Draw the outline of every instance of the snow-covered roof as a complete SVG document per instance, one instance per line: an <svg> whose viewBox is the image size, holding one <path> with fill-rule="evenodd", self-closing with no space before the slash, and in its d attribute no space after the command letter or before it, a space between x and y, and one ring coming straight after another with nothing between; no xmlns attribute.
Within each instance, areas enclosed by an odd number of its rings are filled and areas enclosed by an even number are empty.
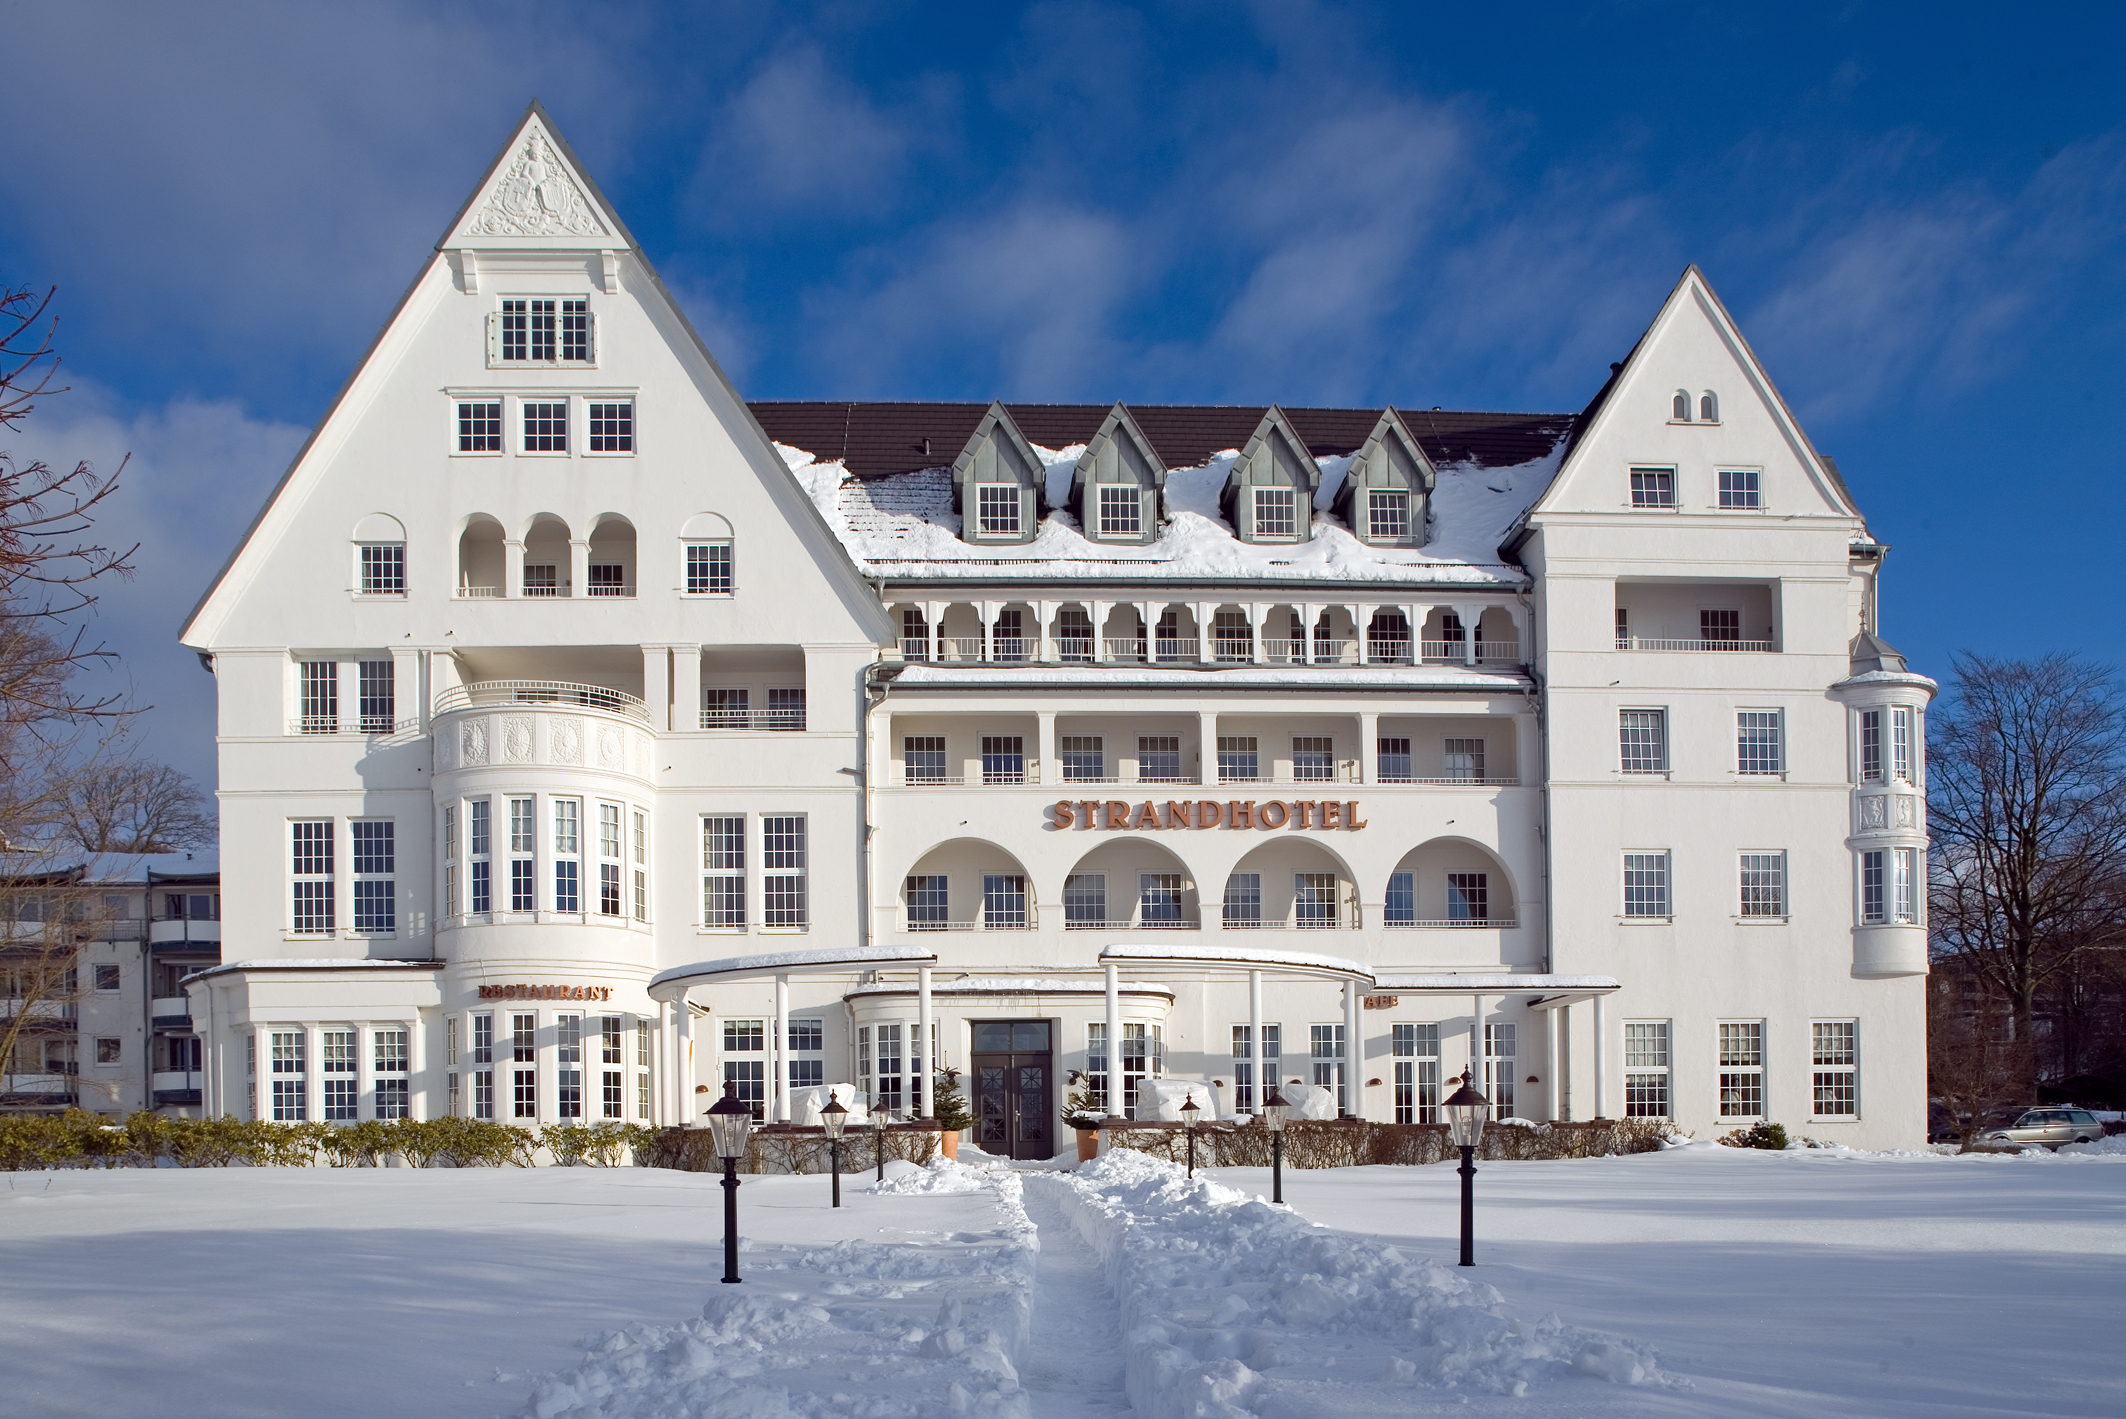
<svg viewBox="0 0 2126 1419"><path fill-rule="evenodd" d="M692 963L664 970L653 977L647 987L653 999L669 999L694 985L710 980L773 974L831 973L891 965L918 966L935 964L935 953L905 947L871 946L863 947L807 949L752 954Z"/></svg>
<svg viewBox="0 0 2126 1419"><path fill-rule="evenodd" d="M1295 969L1371 980L1371 969L1353 960L1315 953L1239 946L1206 947L1162 944L1120 944L1107 947L1101 953L1102 961L1160 961L1248 969Z"/></svg>
<svg viewBox="0 0 2126 1419"><path fill-rule="evenodd" d="M1619 979L1604 975L1526 973L1378 972L1375 977L1377 988L1383 991L1436 992L1470 994L1489 994L1513 991L1569 991L1607 993L1622 988Z"/></svg>
<svg viewBox="0 0 2126 1419"><path fill-rule="evenodd" d="M1105 994L1103 980L1087 977L1069 978L1008 976L959 977L932 985L932 995L977 994L994 995ZM857 986L846 995L898 995L915 993L917 986L912 980ZM1153 993L1171 995L1172 989L1163 983L1144 981L1120 981L1117 988L1122 993Z"/></svg>
<svg viewBox="0 0 2126 1419"><path fill-rule="evenodd" d="M1086 538L1075 516L1061 505L1044 517L1032 542L980 546L961 539L950 468L942 465L871 477L858 477L842 459L822 460L802 447L775 445L857 565L868 576L904 579L1118 580L1307 582L1324 580L1481 588L1523 586L1527 574L1499 557L1499 541L1556 474L1564 444L1561 435L1545 453L1523 462L1499 466L1472 459L1441 463L1432 500L1431 539L1419 548L1374 547L1360 541L1332 511L1352 455L1316 456L1321 473L1312 539L1302 543L1254 544L1241 541L1219 511L1219 499L1239 450L1227 449L1194 466L1169 470L1164 489L1170 513L1155 540L1145 545L1103 543ZM1036 445L1052 503L1062 503L1084 444L1052 449Z"/></svg>
<svg viewBox="0 0 2126 1419"><path fill-rule="evenodd" d="M195 980L224 973L253 970L331 970L394 969L439 970L447 963L437 959L420 959L406 960L363 958L252 958L222 964L194 974L189 978Z"/></svg>

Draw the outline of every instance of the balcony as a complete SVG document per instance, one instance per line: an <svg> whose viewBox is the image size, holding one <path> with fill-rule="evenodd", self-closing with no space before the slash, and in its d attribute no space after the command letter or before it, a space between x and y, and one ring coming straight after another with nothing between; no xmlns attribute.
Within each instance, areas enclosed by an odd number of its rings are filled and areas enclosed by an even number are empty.
<svg viewBox="0 0 2126 1419"><path fill-rule="evenodd" d="M1101 930L1126 931L1201 930L1201 920L1192 914L1115 919L1065 918L1064 927L1066 931Z"/></svg>
<svg viewBox="0 0 2126 1419"><path fill-rule="evenodd" d="M182 996L151 999L150 1012L152 1026L157 1029L191 1030L193 1026L188 997Z"/></svg>
<svg viewBox="0 0 2126 1419"><path fill-rule="evenodd" d="M1734 652L1772 652L1776 645L1771 640L1747 640L1731 638L1699 639L1678 639L1619 636L1616 641L1616 650L1705 653Z"/></svg>
<svg viewBox="0 0 2126 1419"><path fill-rule="evenodd" d="M1489 929L1514 929L1519 925L1515 918L1466 917L1447 919L1384 920L1381 924L1385 930L1456 930Z"/></svg>
<svg viewBox="0 0 2126 1419"><path fill-rule="evenodd" d="M910 918L904 913L899 928L907 933L960 932L1034 931L1038 929L1038 911L1030 909L1023 918L1017 917L987 918L975 920L950 920Z"/></svg>
<svg viewBox="0 0 2126 1419"><path fill-rule="evenodd" d="M651 722L647 703L633 695L606 687L576 683L523 680L491 680L450 687L437 694L433 708L437 715L468 709L522 705L585 709L628 717L646 725Z"/></svg>
<svg viewBox="0 0 2126 1419"><path fill-rule="evenodd" d="M414 731L420 726L416 717L398 718L384 714L380 715L303 715L291 720L287 731L290 735L313 736L381 737Z"/></svg>
<svg viewBox="0 0 2126 1419"><path fill-rule="evenodd" d="M1414 657L1408 640L1377 639L1251 640L1214 637L1107 638L1099 640L1097 657L1093 638L1060 636L1050 640L1045 655L1040 641L1031 637L992 637L986 646L982 637L905 637L899 641L903 660L913 664L965 665L1092 664L1111 666L1222 666L1337 667L1448 664L1507 667L1522 663L1518 641L1419 641Z"/></svg>
<svg viewBox="0 0 2126 1419"><path fill-rule="evenodd" d="M806 729L806 713L802 707L757 711L720 707L704 707L700 713L700 728L707 729L797 732Z"/></svg>
<svg viewBox="0 0 2126 1419"><path fill-rule="evenodd" d="M1016 786L1042 783L1039 760L1027 760L1021 766L986 768L976 776L950 775L942 771L932 772L922 768L902 768L900 785L906 787Z"/></svg>

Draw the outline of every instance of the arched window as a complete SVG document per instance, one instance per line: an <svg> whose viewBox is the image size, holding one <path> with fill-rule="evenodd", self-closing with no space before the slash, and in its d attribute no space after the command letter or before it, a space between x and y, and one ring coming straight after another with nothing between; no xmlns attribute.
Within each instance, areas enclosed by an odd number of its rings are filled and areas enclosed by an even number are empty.
<svg viewBox="0 0 2126 1419"><path fill-rule="evenodd" d="M1686 390L1677 390L1672 399L1672 419L1678 422L1689 422L1691 418L1691 397Z"/></svg>
<svg viewBox="0 0 2126 1419"><path fill-rule="evenodd" d="M355 559L355 590L365 596L402 596L406 595L405 533L401 522L388 515L376 513L363 518L354 529Z"/></svg>
<svg viewBox="0 0 2126 1419"><path fill-rule="evenodd" d="M1715 423L1719 420L1717 397L1712 391L1704 391L1699 398L1699 418L1704 422Z"/></svg>
<svg viewBox="0 0 2126 1419"><path fill-rule="evenodd" d="M683 590L689 596L730 596L735 587L734 543L731 526L724 518L712 513L701 513L689 519L682 528Z"/></svg>

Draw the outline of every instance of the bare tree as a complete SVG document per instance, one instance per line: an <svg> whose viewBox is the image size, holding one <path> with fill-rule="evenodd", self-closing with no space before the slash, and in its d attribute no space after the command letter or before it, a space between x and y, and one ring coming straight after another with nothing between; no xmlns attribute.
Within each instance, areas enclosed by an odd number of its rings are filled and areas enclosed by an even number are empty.
<svg viewBox="0 0 2126 1419"><path fill-rule="evenodd" d="M124 761L89 768L73 778L69 786L65 831L70 840L87 852L132 854L169 852L204 842L213 835L215 821L204 795L187 775L167 766L135 761Z"/></svg>
<svg viewBox="0 0 2126 1419"><path fill-rule="evenodd" d="M2016 1042L2032 1043L2039 997L2079 961L2126 944L2126 762L2126 712L2108 669L2056 654L2037 661L1999 661L1963 654L1954 659L1953 698L1934 718L1930 745L1929 812L1934 839L1929 898L1933 947L2006 1002Z"/></svg>
<svg viewBox="0 0 2126 1419"><path fill-rule="evenodd" d="M1928 1068L1930 1096L1945 1107L1966 1151L1973 1149L1988 1116L2005 1107L2029 1102L2034 1052L2029 1038L2015 1039L2004 999L1993 989L1952 962L1945 963L1928 983Z"/></svg>

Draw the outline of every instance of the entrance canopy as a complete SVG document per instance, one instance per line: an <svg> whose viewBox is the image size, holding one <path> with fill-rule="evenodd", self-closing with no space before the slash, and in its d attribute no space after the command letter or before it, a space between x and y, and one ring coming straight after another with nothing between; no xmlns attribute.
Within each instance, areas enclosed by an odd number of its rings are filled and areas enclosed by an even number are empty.
<svg viewBox="0 0 2126 1419"><path fill-rule="evenodd" d="M936 954L904 947L873 946L841 949L822 949L756 954L699 962L662 971L651 979L647 992L653 1000L666 1001L683 998L687 990L695 986L753 978L813 974L836 974L859 968L936 966Z"/></svg>
<svg viewBox="0 0 2126 1419"><path fill-rule="evenodd" d="M1382 972L1373 978L1376 990L1386 993L1487 995L1531 993L1530 1008L1548 1010L1612 994L1622 987L1617 978L1600 975L1570 975L1539 973L1430 973Z"/></svg>
<svg viewBox="0 0 2126 1419"><path fill-rule="evenodd" d="M1240 947L1199 947L1182 944L1159 943L1144 945L1117 944L1103 949L1100 960L1105 964L1165 963L1203 968L1269 972L1280 975L1311 975L1372 985L1374 974L1356 961L1311 953Z"/></svg>

